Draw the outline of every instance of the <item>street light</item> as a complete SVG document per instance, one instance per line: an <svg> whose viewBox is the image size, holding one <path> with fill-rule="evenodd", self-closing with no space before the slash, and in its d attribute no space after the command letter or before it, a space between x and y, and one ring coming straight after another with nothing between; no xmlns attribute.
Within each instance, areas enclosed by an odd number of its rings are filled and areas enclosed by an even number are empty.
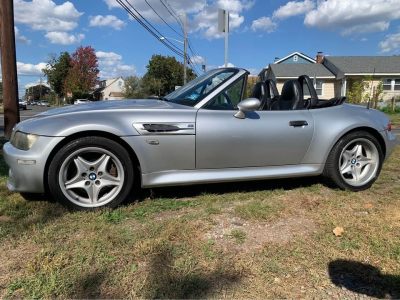
<svg viewBox="0 0 400 300"><path fill-rule="evenodd" d="M167 37L161 37L158 39L163 40L168 39L173 40L182 44L184 44L184 42L177 40L173 38Z"/></svg>
<svg viewBox="0 0 400 300"><path fill-rule="evenodd" d="M161 42L162 41L166 39L170 39L183 44L184 46L184 84L188 83L187 82L187 13L184 13L184 40L183 42L172 38L162 37L160 37Z"/></svg>

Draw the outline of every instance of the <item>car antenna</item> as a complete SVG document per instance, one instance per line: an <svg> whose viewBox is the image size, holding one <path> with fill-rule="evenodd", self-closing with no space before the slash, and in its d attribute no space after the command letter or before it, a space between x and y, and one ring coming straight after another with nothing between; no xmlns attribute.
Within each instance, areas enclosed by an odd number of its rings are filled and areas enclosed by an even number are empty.
<svg viewBox="0 0 400 300"><path fill-rule="evenodd" d="M374 67L374 71L373 73L371 85L370 89L370 93L369 100L367 105L367 109L370 109L371 97L372 86L374 81L375 69Z"/></svg>

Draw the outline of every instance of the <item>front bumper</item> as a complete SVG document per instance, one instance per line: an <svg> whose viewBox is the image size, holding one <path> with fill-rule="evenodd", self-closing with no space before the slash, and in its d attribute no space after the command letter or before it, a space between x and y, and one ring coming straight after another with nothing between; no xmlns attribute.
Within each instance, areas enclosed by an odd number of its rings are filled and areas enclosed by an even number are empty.
<svg viewBox="0 0 400 300"><path fill-rule="evenodd" d="M54 147L65 137L50 137L40 136L31 149L27 151L20 150L16 148L8 142L3 146L3 154L6 164L10 167L9 174L9 178L7 182L7 186L11 191L31 193L44 193L44 170L49 156ZM22 164L21 161L34 161L34 164Z"/></svg>

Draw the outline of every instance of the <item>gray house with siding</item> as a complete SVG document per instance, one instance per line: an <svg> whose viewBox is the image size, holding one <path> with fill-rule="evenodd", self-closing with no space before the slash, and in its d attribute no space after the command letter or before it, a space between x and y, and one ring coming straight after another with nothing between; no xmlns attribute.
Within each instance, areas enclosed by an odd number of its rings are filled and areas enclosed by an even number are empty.
<svg viewBox="0 0 400 300"><path fill-rule="evenodd" d="M326 99L342 96L346 96L347 91L352 89L354 82L362 80L364 76L373 76L371 91L383 80L383 99L388 100L394 97L400 97L400 56L322 56L322 52L318 52L315 60L310 57L298 52L295 52L281 59L275 58L275 61L267 66L260 72L259 76L261 80L272 79L277 83L278 90L281 91L283 84L288 80L296 78L301 75L307 75L312 79L316 78L316 87L318 95ZM307 96L307 91L304 95Z"/></svg>

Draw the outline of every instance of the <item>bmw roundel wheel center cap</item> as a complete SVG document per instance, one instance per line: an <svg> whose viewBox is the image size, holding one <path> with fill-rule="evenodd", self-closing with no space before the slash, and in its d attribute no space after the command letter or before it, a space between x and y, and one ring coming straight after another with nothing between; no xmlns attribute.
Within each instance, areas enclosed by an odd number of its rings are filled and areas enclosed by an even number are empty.
<svg viewBox="0 0 400 300"><path fill-rule="evenodd" d="M352 164L355 164L357 162L355 158L354 157L351 161Z"/></svg>
<svg viewBox="0 0 400 300"><path fill-rule="evenodd" d="M97 178L96 174L92 173L89 175L89 179L91 180L95 180Z"/></svg>

